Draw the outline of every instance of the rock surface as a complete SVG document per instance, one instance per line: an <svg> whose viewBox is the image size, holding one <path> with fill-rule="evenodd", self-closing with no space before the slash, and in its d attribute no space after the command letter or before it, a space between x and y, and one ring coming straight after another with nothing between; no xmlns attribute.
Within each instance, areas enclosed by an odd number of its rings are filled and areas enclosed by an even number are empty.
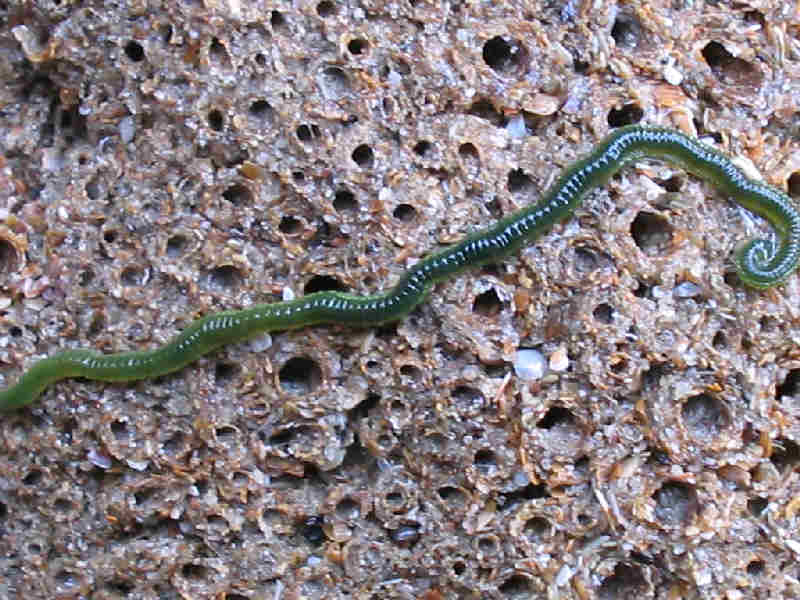
<svg viewBox="0 0 800 600"><path fill-rule="evenodd" d="M643 161L588 198L576 216L512 258L437 286L429 301L401 322L370 331L331 326L276 334L224 349L172 376L122 386L73 380L54 385L34 407L0 418L0 597L128 599L438 599L793 598L800 596L798 509L800 505L800 279L764 293L743 289L729 260L735 245L767 228L680 169ZM89 2L36 0L0 4L0 386L38 359L65 347L89 347L108 352L155 347L199 315L331 288L367 294L385 288L426 252L535 200L563 168L616 126L637 122L669 125L712 142L793 195L800 195L800 15L793 2L611 2L253 1ZM520 350L538 352L536 377L520 378L513 369Z"/></svg>

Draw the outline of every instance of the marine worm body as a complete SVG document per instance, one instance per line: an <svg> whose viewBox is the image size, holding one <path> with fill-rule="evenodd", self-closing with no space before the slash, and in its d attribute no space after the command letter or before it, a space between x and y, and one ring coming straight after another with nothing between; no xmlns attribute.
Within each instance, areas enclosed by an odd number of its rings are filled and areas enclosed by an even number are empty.
<svg viewBox="0 0 800 600"><path fill-rule="evenodd" d="M178 370L207 353L226 344L242 341L264 332L297 328L326 323L372 326L400 319L424 300L434 284L469 268L495 261L531 242L554 224L569 217L589 191L604 184L625 165L640 158L658 158L679 166L708 181L740 205L766 218L777 232L777 244L761 239L749 241L736 252L735 260L740 279L750 287L765 288L778 284L794 271L800 259L800 214L788 196L772 186L750 179L724 155L695 139L673 130L635 125L618 129L596 146L592 153L568 166L539 202L515 212L491 226L423 259L405 272L393 288L382 294L363 296L334 291L317 292L294 300L254 306L246 309L220 312L198 319L166 344L153 350L103 354L83 349L67 350L37 362L13 385L0 393L0 410L12 410L32 403L48 385L65 378L78 377L106 381L129 381L159 376Z"/></svg>

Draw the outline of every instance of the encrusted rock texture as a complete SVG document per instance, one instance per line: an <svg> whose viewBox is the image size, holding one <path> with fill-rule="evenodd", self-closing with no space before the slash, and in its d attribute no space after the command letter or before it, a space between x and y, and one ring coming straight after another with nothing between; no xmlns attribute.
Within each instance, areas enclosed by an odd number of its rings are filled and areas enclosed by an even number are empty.
<svg viewBox="0 0 800 600"><path fill-rule="evenodd" d="M189 599L679 599L797 598L800 594L800 345L800 281L796 275L775 290L751 291L739 282L730 258L737 245L770 227L679 168L643 160L588 197L577 213L516 255L436 286L429 300L398 323L368 330L329 326L264 335L223 349L170 376L122 385L70 379L51 386L36 405L0 418L0 598ZM6 386L37 360L64 348L85 347L107 352L157 347L198 316L331 288L366 294L386 290L415 260L539 198L564 166L587 152L615 126L640 122L676 127L732 154L747 171L800 196L800 8L790 1L597 2L267 1L226 0L101 2L16 0L0 3L0 385Z"/></svg>

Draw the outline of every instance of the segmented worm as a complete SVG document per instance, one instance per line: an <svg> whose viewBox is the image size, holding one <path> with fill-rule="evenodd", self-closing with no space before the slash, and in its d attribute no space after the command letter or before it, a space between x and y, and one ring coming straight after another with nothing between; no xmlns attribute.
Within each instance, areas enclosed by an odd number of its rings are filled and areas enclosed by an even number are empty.
<svg viewBox="0 0 800 600"><path fill-rule="evenodd" d="M497 260L535 239L552 225L569 217L589 190L604 184L625 165L640 158L658 158L677 165L709 182L742 206L766 218L778 233L777 244L761 239L748 241L735 254L735 262L741 280L751 287L766 288L780 283L795 270L800 259L800 214L788 196L772 186L750 179L726 156L693 138L673 130L633 125L615 130L587 156L568 166L539 202L514 213L491 226L423 259L405 272L393 288L382 294L360 296L336 291L317 292L294 300L254 306L246 309L220 312L198 319L166 344L153 350L103 354L83 349L67 350L37 362L13 385L0 393L0 410L12 410L32 403L48 385L65 378L78 377L106 381L129 381L159 376L178 370L203 355L226 344L245 340L263 332L296 328L326 323L371 326L401 319L425 299L434 284L469 268Z"/></svg>

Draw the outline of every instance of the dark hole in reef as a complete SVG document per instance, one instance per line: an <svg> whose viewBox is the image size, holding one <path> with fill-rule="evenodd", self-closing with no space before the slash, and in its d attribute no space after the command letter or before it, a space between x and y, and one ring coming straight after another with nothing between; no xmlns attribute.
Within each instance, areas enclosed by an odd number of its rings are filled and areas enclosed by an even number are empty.
<svg viewBox="0 0 800 600"><path fill-rule="evenodd" d="M768 507L769 503L768 499L763 497L756 497L748 499L747 506L749 513L755 517L760 517Z"/></svg>
<svg viewBox="0 0 800 600"><path fill-rule="evenodd" d="M421 375L421 370L415 365L409 364L405 364L400 367L400 372L401 376L402 376L415 381L420 379Z"/></svg>
<svg viewBox="0 0 800 600"><path fill-rule="evenodd" d="M333 98L341 97L349 91L350 85L348 77L344 70L338 67L326 67L322 72L320 83L324 95ZM342 123L344 125L353 124L358 118L352 117L347 121Z"/></svg>
<svg viewBox="0 0 800 600"><path fill-rule="evenodd" d="M352 153L352 158L355 163L361 167L368 168L372 166L374 161L374 154L370 146L366 144L361 144L354 149Z"/></svg>
<svg viewBox="0 0 800 600"><path fill-rule="evenodd" d="M575 255L576 270L581 273L588 273L597 269L599 262L596 253L591 249L583 247L578 247L574 249Z"/></svg>
<svg viewBox="0 0 800 600"><path fill-rule="evenodd" d="M416 154L423 157L428 153L432 146L430 142L426 140L423 140L416 143L413 149Z"/></svg>
<svg viewBox="0 0 800 600"><path fill-rule="evenodd" d="M614 600L644 593L647 589L647 581L641 567L625 563L620 563L616 565L612 574L604 579L598 591L598 597L603 600Z"/></svg>
<svg viewBox="0 0 800 600"><path fill-rule="evenodd" d="M621 357L617 359L616 358L615 362L610 363L609 368L611 372L618 374L622 373L628 368L629 364L627 360Z"/></svg>
<svg viewBox="0 0 800 600"><path fill-rule="evenodd" d="M373 393L368 393L364 399L351 409L348 412L348 416L351 421L355 421L369 416L370 411L374 409L379 405L380 399L380 395Z"/></svg>
<svg viewBox="0 0 800 600"><path fill-rule="evenodd" d="M504 126L507 121L503 113L497 110L491 102L485 99L481 99L472 103L468 109L467 114L486 120L493 125L500 127Z"/></svg>
<svg viewBox="0 0 800 600"><path fill-rule="evenodd" d="M570 426L574 424L574 415L567 408L557 405L550 408L547 412L537 424L537 428L548 430L558 426Z"/></svg>
<svg viewBox="0 0 800 600"><path fill-rule="evenodd" d="M149 112L143 112L140 117L141 125L142 129L147 130L152 130L156 123L156 114Z"/></svg>
<svg viewBox="0 0 800 600"><path fill-rule="evenodd" d="M469 142L465 142L460 145L458 149L458 153L462 158L469 159L474 159L479 160L479 153L477 147L473 144Z"/></svg>
<svg viewBox="0 0 800 600"><path fill-rule="evenodd" d="M251 190L247 186L240 184L234 184L226 189L222 194L224 199L235 205L239 205L249 203L253 197Z"/></svg>
<svg viewBox="0 0 800 600"><path fill-rule="evenodd" d="M173 258L180 255L185 249L188 243L188 241L184 235L177 234L168 238L166 245L166 253L169 257Z"/></svg>
<svg viewBox="0 0 800 600"><path fill-rule="evenodd" d="M132 287L144 285L143 284L146 278L146 272L143 268L129 266L123 269L120 276L121 281L124 285Z"/></svg>
<svg viewBox="0 0 800 600"><path fill-rule="evenodd" d="M392 434L384 433L378 436L377 441L378 446L383 450L388 451L393 447L397 440Z"/></svg>
<svg viewBox="0 0 800 600"><path fill-rule="evenodd" d="M493 536L489 535L484 535L478 538L477 545L478 550L486 555L493 554L497 552L497 540Z"/></svg>
<svg viewBox="0 0 800 600"><path fill-rule="evenodd" d="M544 517L537 516L531 518L526 521L523 527L522 532L525 537L532 542L539 542L543 541L550 536L552 529L552 524Z"/></svg>
<svg viewBox="0 0 800 600"><path fill-rule="evenodd" d="M110 429L116 440L121 441L128 439L129 433L127 423L120 420L115 420L110 425Z"/></svg>
<svg viewBox="0 0 800 600"><path fill-rule="evenodd" d="M86 117L79 113L77 105L68 109L64 109L59 113L60 119L60 125L66 141L70 143L77 139L82 139L86 137L87 130Z"/></svg>
<svg viewBox="0 0 800 600"><path fill-rule="evenodd" d="M58 585L66 588L70 588L75 587L79 584L80 578L70 571L64 570L60 570L55 574L54 578Z"/></svg>
<svg viewBox="0 0 800 600"><path fill-rule="evenodd" d="M139 62L143 60L145 56L144 48L138 42L131 40L124 45L124 52L127 57L134 62Z"/></svg>
<svg viewBox="0 0 800 600"><path fill-rule="evenodd" d="M395 491L390 491L385 495L384 500L387 506L390 507L393 512L398 513L402 512L405 505L406 501L405 495L399 492Z"/></svg>
<svg viewBox="0 0 800 600"><path fill-rule="evenodd" d="M393 216L397 219L405 223L408 223L414 220L417 211L412 205L405 203L401 203L395 207L393 212Z"/></svg>
<svg viewBox="0 0 800 600"><path fill-rule="evenodd" d="M315 292L328 291L345 291L346 287L337 279L334 277L326 275L315 275L308 281L304 287L304 294L308 295Z"/></svg>
<svg viewBox="0 0 800 600"><path fill-rule="evenodd" d="M581 475L589 476L591 472L589 469L591 462L588 456L583 456L575 461L575 472Z"/></svg>
<svg viewBox="0 0 800 600"><path fill-rule="evenodd" d="M509 73L519 68L523 63L525 52L524 46L514 39L507 41L503 36L496 36L484 43L482 54L485 63L496 72L501 73Z"/></svg>
<svg viewBox="0 0 800 600"><path fill-rule="evenodd" d="M171 456L176 456L185 447L184 444L186 437L184 433L180 431L176 431L163 443L162 448L165 453Z"/></svg>
<svg viewBox="0 0 800 600"><path fill-rule="evenodd" d="M762 78L757 68L746 60L733 56L723 45L715 41L710 41L700 52L716 77L724 83L731 83L740 85L745 84L756 85Z"/></svg>
<svg viewBox="0 0 800 600"><path fill-rule="evenodd" d="M779 471L792 468L800 462L800 445L790 439L782 437L777 439L773 442L773 451L770 457L771 461Z"/></svg>
<svg viewBox="0 0 800 600"><path fill-rule="evenodd" d="M332 16L334 16L337 12L336 4L333 2L328 0L324 0L317 4L317 13L320 17L325 18Z"/></svg>
<svg viewBox="0 0 800 600"><path fill-rule="evenodd" d="M579 58L575 58L573 61L573 70L577 73L582 74L587 72L591 64L589 61L583 60Z"/></svg>
<svg viewBox="0 0 800 600"><path fill-rule="evenodd" d="M287 446L294 440L296 431L295 428L287 427L269 436L268 443L272 446Z"/></svg>
<svg viewBox="0 0 800 600"><path fill-rule="evenodd" d="M43 476L42 471L34 469L29 471L22 480L23 484L30 486L34 486L38 484L42 480Z"/></svg>
<svg viewBox="0 0 800 600"><path fill-rule="evenodd" d="M508 173L508 190L513 194L520 194L531 193L534 187L533 180L521 169L514 169Z"/></svg>
<svg viewBox="0 0 800 600"><path fill-rule="evenodd" d="M796 198L800 198L800 172L793 172L789 177L787 182L788 192L791 197Z"/></svg>
<svg viewBox="0 0 800 600"><path fill-rule="evenodd" d="M239 366L231 363L217 362L215 366L215 380L217 384L225 384L231 381L239 370Z"/></svg>
<svg viewBox="0 0 800 600"><path fill-rule="evenodd" d="M336 504L335 512L338 517L344 519L355 519L359 517L360 511L359 503L350 498L344 498Z"/></svg>
<svg viewBox="0 0 800 600"><path fill-rule="evenodd" d="M173 32L174 30L172 24L167 23L162 25L158 27L158 33L161 39L164 44L169 44L172 38Z"/></svg>
<svg viewBox="0 0 800 600"><path fill-rule="evenodd" d="M19 267L18 255L13 245L6 240L0 238L0 272L11 273L15 272Z"/></svg>
<svg viewBox="0 0 800 600"><path fill-rule="evenodd" d="M295 357L288 360L279 371L279 381L282 389L286 392L298 395L307 394L316 390L319 386L322 380L322 373L321 369L317 363L308 357Z"/></svg>
<svg viewBox="0 0 800 600"><path fill-rule="evenodd" d="M227 531L231 528L228 522L225 518L218 515L209 515L207 519L207 526L209 531L213 532L218 535Z"/></svg>
<svg viewBox="0 0 800 600"><path fill-rule="evenodd" d="M745 333L741 339L741 346L743 351L748 352L752 349L753 343L750 337Z"/></svg>
<svg viewBox="0 0 800 600"><path fill-rule="evenodd" d="M279 231L287 235L297 235L303 232L303 224L301 220L291 215L287 215L282 217L278 227Z"/></svg>
<svg viewBox="0 0 800 600"><path fill-rule="evenodd" d="M419 525L417 524L410 524L408 525L402 525L391 532L390 536L393 541L400 546L405 547L413 546L420 538Z"/></svg>
<svg viewBox="0 0 800 600"><path fill-rule="evenodd" d="M335 194L333 204L335 210L340 213L347 212L352 212L356 210L358 206L354 195L351 191L344 189L340 189Z"/></svg>
<svg viewBox="0 0 800 600"><path fill-rule="evenodd" d="M450 395L453 406L459 414L467 415L472 414L477 414L483 408L485 399L483 393L479 390L470 386L460 385L452 390Z"/></svg>
<svg viewBox="0 0 800 600"><path fill-rule="evenodd" d="M325 535L323 527L324 521L324 517L320 516L310 516L304 522L302 528L302 535L309 543L315 546L319 545L325 540Z"/></svg>
<svg viewBox="0 0 800 600"><path fill-rule="evenodd" d="M87 335L90 337L95 337L99 334L106 329L107 323L104 313L97 312L93 314L87 328Z"/></svg>
<svg viewBox="0 0 800 600"><path fill-rule="evenodd" d="M443 486L436 491L441 500L452 510L464 510L467 506L468 498L464 491L457 487L451 486Z"/></svg>
<svg viewBox="0 0 800 600"><path fill-rule="evenodd" d="M73 419L67 419L62 425L61 429L62 435L62 439L68 442L72 442L74 432L75 432L78 426L77 421Z"/></svg>
<svg viewBox="0 0 800 600"><path fill-rule="evenodd" d="M296 134L299 140L305 142L309 142L316 138L320 137L320 131L318 126L314 124L309 125L307 124L302 124L296 129Z"/></svg>
<svg viewBox="0 0 800 600"><path fill-rule="evenodd" d="M250 114L255 117L262 118L266 118L271 116L273 110L270 104L265 100L257 100L252 102L249 109Z"/></svg>
<svg viewBox="0 0 800 600"><path fill-rule="evenodd" d="M96 177L91 180L85 185L85 189L88 199L95 200L101 197L104 193L103 186L99 179Z"/></svg>
<svg viewBox="0 0 800 600"><path fill-rule="evenodd" d="M347 46L348 50L351 54L357 56L366 53L369 48L369 44L366 39L357 38L349 41Z"/></svg>
<svg viewBox="0 0 800 600"><path fill-rule="evenodd" d="M503 303L495 290L492 288L480 294L474 299L472 309L474 313L487 317L492 317L498 315L501 311L503 307Z"/></svg>
<svg viewBox="0 0 800 600"><path fill-rule="evenodd" d="M727 339L723 331L719 330L714 334L712 341L712 347L717 350L722 350L727 348L728 344Z"/></svg>
<svg viewBox="0 0 800 600"><path fill-rule="evenodd" d="M228 426L223 426L215 428L215 434L217 441L226 444L232 443L236 439L237 435L237 431L234 427ZM234 369L234 373L239 371L239 365L232 365Z"/></svg>
<svg viewBox="0 0 800 600"><path fill-rule="evenodd" d="M395 337L397 334L397 322L385 323L387 324L380 325L375 328L376 336L380 339L389 339Z"/></svg>
<svg viewBox="0 0 800 600"><path fill-rule="evenodd" d="M222 112L217 109L212 109L208 114L208 123L212 130L217 131L221 131L224 124L224 120Z"/></svg>
<svg viewBox="0 0 800 600"><path fill-rule="evenodd" d="M745 421L741 436L742 441L745 445L754 443L760 439L760 432L754 428L752 421Z"/></svg>
<svg viewBox="0 0 800 600"><path fill-rule="evenodd" d="M681 415L683 423L687 430L694 438L706 440L716 438L729 423L728 413L724 405L718 400L707 394L702 393L688 398L681 407Z"/></svg>
<svg viewBox="0 0 800 600"><path fill-rule="evenodd" d="M217 37L213 37L210 44L209 49L209 55L219 60L223 60L227 58L227 51L224 45L220 41Z"/></svg>
<svg viewBox="0 0 800 600"><path fill-rule="evenodd" d="M497 466L497 458L495 453L492 449L485 448L477 451L474 456L474 463L478 471L484 474L487 474L494 470Z"/></svg>
<svg viewBox="0 0 800 600"><path fill-rule="evenodd" d="M103 232L103 240L107 243L111 244L115 242L119 233L113 229L108 229Z"/></svg>
<svg viewBox="0 0 800 600"><path fill-rule="evenodd" d="M731 287L738 287L742 284L737 271L734 269L727 269L724 274L723 279L726 284Z"/></svg>
<svg viewBox="0 0 800 600"><path fill-rule="evenodd" d="M791 369L789 372L783 382L776 387L776 397L779 398L786 396L795 397L800 396L800 369Z"/></svg>
<svg viewBox="0 0 800 600"><path fill-rule="evenodd" d="M528 578L518 574L514 574L498 587L498 591L506 597L516 600L520 600L535 597L533 586Z"/></svg>
<svg viewBox="0 0 800 600"><path fill-rule="evenodd" d="M181 570L181 574L185 579L194 580L205 580L208 574L208 570L206 566L192 563L182 565Z"/></svg>
<svg viewBox="0 0 800 600"><path fill-rule="evenodd" d="M125 597L131 594L137 587L131 582L119 579L115 579L105 584L106 589L113 593L118 594ZM230 600L231 596L229 594L226 600Z"/></svg>
<svg viewBox="0 0 800 600"><path fill-rule="evenodd" d="M650 212L640 211L631 224L631 233L636 244L646 255L651 256L666 252L669 248L672 240L673 228L665 218L659 215Z"/></svg>
<svg viewBox="0 0 800 600"><path fill-rule="evenodd" d="M764 315L759 320L759 325L762 332L767 333L777 331L779 322L776 318Z"/></svg>
<svg viewBox="0 0 800 600"><path fill-rule="evenodd" d="M527 485L512 492L505 493L502 497L498 499L497 505L499 509L505 511L510 510L520 504L531 500L551 497L546 484L538 484L528 483Z"/></svg>
<svg viewBox="0 0 800 600"><path fill-rule="evenodd" d="M656 503L655 515L663 523L674 525L687 523L697 510L697 502L696 491L691 486L678 482L666 482L652 495Z"/></svg>
<svg viewBox="0 0 800 600"><path fill-rule="evenodd" d="M216 287L226 289L240 286L243 277L239 269L232 265L222 265L215 268L210 272L210 283Z"/></svg>
<svg viewBox="0 0 800 600"><path fill-rule="evenodd" d="M672 193L676 193L680 192L683 186L683 176L679 175L674 175L664 180L659 182L662 187L668 192Z"/></svg>
<svg viewBox="0 0 800 600"><path fill-rule="evenodd" d="M609 324L613 322L614 310L609 304L605 303L601 303L596 306L593 312L593 316L596 321L606 324Z"/></svg>
<svg viewBox="0 0 800 600"><path fill-rule="evenodd" d="M618 14L612 27L611 34L618 48L635 49L641 39L642 29L641 25L638 19L634 16L623 12Z"/></svg>
<svg viewBox="0 0 800 600"><path fill-rule="evenodd" d="M274 9L271 13L270 20L271 26L275 29L281 28L286 26L286 20L282 13Z"/></svg>
<svg viewBox="0 0 800 600"><path fill-rule="evenodd" d="M656 560L652 557L648 555L634 551L630 551L630 559L644 565L652 565L656 564Z"/></svg>
<svg viewBox="0 0 800 600"><path fill-rule="evenodd" d="M635 296L639 298L643 298L647 297L650 292L650 286L646 283L639 280L637 283L637 287L633 292Z"/></svg>
<svg viewBox="0 0 800 600"><path fill-rule="evenodd" d="M751 561L746 568L747 573L752 576L758 576L762 574L765 570L765 561L757 559Z"/></svg>
<svg viewBox="0 0 800 600"><path fill-rule="evenodd" d="M135 504L140 507L144 505L153 498L154 498L156 494L156 490L153 488L143 488L136 491L133 495Z"/></svg>
<svg viewBox="0 0 800 600"><path fill-rule="evenodd" d="M619 127L632 124L637 123L643 118L644 112L641 107L632 103L624 105L621 109L610 109L607 120L609 125L612 127Z"/></svg>

